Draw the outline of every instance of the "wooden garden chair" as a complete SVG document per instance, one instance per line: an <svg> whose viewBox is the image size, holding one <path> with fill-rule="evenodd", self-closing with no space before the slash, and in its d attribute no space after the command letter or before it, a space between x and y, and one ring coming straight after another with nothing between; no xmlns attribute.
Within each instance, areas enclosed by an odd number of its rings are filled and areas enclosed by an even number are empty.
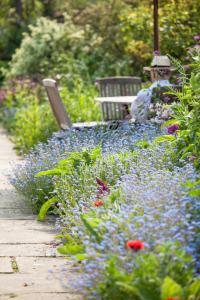
<svg viewBox="0 0 200 300"><path fill-rule="evenodd" d="M68 114L62 102L59 92L58 87L55 80L51 79L44 79L42 81L47 93L50 104L54 115L58 124L61 129L68 129L72 127L74 128L91 127L101 124L100 125L104 124L101 122L94 122L78 123L72 124L72 123Z"/></svg>
<svg viewBox="0 0 200 300"><path fill-rule="evenodd" d="M57 85L55 80L51 79L45 79L42 81L47 93L50 104L54 115L58 124L61 129L67 129L73 126L70 119L61 100Z"/></svg>
<svg viewBox="0 0 200 300"><path fill-rule="evenodd" d="M108 77L104 78L97 78L95 82L99 90L100 96L94 99L101 104L102 116L102 121L121 120L128 119L130 116L130 107L132 103L136 98L137 93L141 90L142 86L141 82L141 78L137 77Z"/></svg>

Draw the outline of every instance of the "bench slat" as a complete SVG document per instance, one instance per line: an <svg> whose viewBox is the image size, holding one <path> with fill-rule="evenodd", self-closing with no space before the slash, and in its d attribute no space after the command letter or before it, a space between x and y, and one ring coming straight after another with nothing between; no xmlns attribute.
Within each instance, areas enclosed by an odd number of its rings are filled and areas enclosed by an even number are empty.
<svg viewBox="0 0 200 300"><path fill-rule="evenodd" d="M124 104L132 104L132 102L138 97L136 96L117 96L113 97L97 97L93 100L95 100L95 102L104 103L116 103L121 104L119 103Z"/></svg>

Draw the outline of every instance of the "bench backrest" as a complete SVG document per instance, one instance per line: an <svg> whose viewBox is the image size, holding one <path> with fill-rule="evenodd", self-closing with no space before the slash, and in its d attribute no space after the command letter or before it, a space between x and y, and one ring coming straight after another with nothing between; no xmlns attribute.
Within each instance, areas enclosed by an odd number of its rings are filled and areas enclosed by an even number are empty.
<svg viewBox="0 0 200 300"><path fill-rule="evenodd" d="M141 90L141 78L137 77L126 77L122 76L124 77L113 77L97 78L95 82L97 87L98 87L100 94L101 97L123 96L130 96L137 95L138 91Z"/></svg>
<svg viewBox="0 0 200 300"><path fill-rule="evenodd" d="M51 79L44 79L42 82L47 92L48 98L54 115L60 128L63 129L67 129L71 127L72 125L71 121L69 117L61 100L61 99L56 82L55 80Z"/></svg>

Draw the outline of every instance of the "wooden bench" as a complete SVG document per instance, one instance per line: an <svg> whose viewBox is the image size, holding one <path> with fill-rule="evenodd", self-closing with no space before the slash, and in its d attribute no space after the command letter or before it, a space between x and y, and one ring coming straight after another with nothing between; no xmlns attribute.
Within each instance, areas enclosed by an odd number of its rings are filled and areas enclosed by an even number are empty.
<svg viewBox="0 0 200 300"><path fill-rule="evenodd" d="M142 87L141 82L141 78L137 77L107 77L103 78L97 78L95 82L99 90L100 97L95 98L95 102L99 102L101 106L102 114L102 120L104 121L119 120L123 120L128 118L130 114L130 108L131 104L136 98L137 94Z"/></svg>

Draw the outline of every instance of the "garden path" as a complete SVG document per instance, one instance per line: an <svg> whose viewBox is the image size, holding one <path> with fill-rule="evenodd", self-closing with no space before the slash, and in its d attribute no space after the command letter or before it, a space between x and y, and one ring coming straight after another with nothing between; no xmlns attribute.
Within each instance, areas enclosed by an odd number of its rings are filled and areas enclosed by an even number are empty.
<svg viewBox="0 0 200 300"><path fill-rule="evenodd" d="M53 228L53 224L49 223L42 224L36 221L36 216L34 216L22 196L18 194L10 184L8 178L10 172L10 161L16 162L19 159L14 152L12 143L8 139L4 130L0 126L0 300L12 299L21 300L78 300L82 299L69 288L63 286L62 278L73 278L73 274L70 273L70 263L66 266L64 258L59 256L56 252L54 237L56 233Z"/></svg>

